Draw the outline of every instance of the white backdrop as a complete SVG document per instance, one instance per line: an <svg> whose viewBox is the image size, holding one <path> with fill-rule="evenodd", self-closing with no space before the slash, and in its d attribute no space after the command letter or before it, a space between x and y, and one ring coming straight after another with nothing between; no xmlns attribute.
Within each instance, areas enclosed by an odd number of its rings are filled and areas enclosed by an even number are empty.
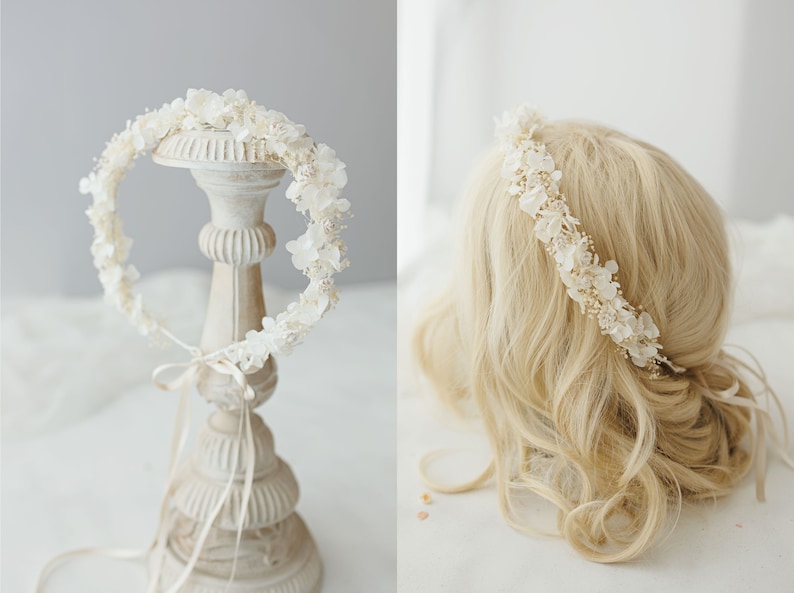
<svg viewBox="0 0 794 593"><path fill-rule="evenodd" d="M37 294L95 294L100 290L90 258L91 229L84 214L89 199L77 193L78 180L90 171L105 142L131 118L184 94L190 86L222 92L229 87L246 89L251 99L283 112L304 125L316 141L328 143L349 166L348 194L356 217L345 234L353 265L339 277L340 283L394 279L396 251L396 170L396 82L395 3L342 0L334 2L265 2L254 0L210 2L139 0L132 2L97 0L2 1L2 287L4 297ZM209 269L209 263L197 250L197 233L210 216L206 198L187 171L155 166L148 157L140 159L121 187L120 200L129 235L136 240L130 260L145 274L166 267L191 266ZM278 237L277 251L264 263L263 278L282 286L301 287L305 280L292 267L283 244L302 232L303 222L281 190L273 191L266 214Z"/></svg>
<svg viewBox="0 0 794 593"><path fill-rule="evenodd" d="M653 2L564 0L553 2L514 0L402 0L399 7L399 120L400 130L399 165L400 267L420 250L417 229L426 221L425 232L438 233L439 218L433 215L433 205L445 212L456 202L471 164L492 139L492 117L522 101L538 104L550 118L586 119L603 123L661 147L686 167L732 215L762 220L782 211L793 215L792 171L794 123L794 38L786 30L794 20L794 5L780 0L717 0Z"/></svg>

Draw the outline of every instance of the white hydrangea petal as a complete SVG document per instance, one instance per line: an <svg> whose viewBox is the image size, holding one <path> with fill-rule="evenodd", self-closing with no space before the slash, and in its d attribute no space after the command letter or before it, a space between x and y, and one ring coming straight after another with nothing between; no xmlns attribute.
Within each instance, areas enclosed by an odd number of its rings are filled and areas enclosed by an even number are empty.
<svg viewBox="0 0 794 593"><path fill-rule="evenodd" d="M543 157L542 153L533 150L528 152L526 157L526 161L530 168L534 170L539 169L543 161Z"/></svg>
<svg viewBox="0 0 794 593"><path fill-rule="evenodd" d="M609 283L603 287L600 291L601 298L605 300L610 300L616 296L617 292L617 287L615 283Z"/></svg>
<svg viewBox="0 0 794 593"><path fill-rule="evenodd" d="M523 211L527 212L530 216L535 217L542 206L547 201L548 197L544 189L541 186L540 188L532 192L525 193L519 200L519 206Z"/></svg>
<svg viewBox="0 0 794 593"><path fill-rule="evenodd" d="M351 205L349 201L345 198L341 198L334 201L335 206L340 213L344 213L349 211Z"/></svg>

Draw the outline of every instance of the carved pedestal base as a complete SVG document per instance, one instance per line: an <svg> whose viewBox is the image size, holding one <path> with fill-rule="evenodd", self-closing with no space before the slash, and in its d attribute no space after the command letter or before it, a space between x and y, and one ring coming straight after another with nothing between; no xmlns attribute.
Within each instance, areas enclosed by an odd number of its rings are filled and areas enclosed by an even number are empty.
<svg viewBox="0 0 794 593"><path fill-rule="evenodd" d="M241 549L238 566L244 565L245 571L250 574L254 568L259 568L257 577L243 578L236 576L231 586L227 589L228 579L219 578L216 571L206 572L197 566L182 589L182 593L253 593L319 593L321 584L322 570L321 562L315 546L302 520L297 514L293 514L288 521L292 523L297 549L292 550L293 554L275 566L270 566L262 555ZM162 572L161 590L165 591L177 579L184 569L186 562L184 558L173 550L169 544ZM232 550L235 542L231 541Z"/></svg>
<svg viewBox="0 0 794 593"><path fill-rule="evenodd" d="M314 593L319 591L322 568L315 545L303 521L293 510L299 496L297 483L288 465L274 454L273 435L258 415L250 413L255 459L252 489L246 513L242 507L247 450L239 436L240 410L229 412L219 411L213 414L199 433L194 453L180 468L173 497L174 506L168 519L169 532L159 590L166 591L179 579L196 547L200 532L223 496L227 477L234 476L230 494L214 521L189 578L180 593ZM227 588L236 555L237 559L233 583ZM237 533L241 518L243 527L238 549Z"/></svg>

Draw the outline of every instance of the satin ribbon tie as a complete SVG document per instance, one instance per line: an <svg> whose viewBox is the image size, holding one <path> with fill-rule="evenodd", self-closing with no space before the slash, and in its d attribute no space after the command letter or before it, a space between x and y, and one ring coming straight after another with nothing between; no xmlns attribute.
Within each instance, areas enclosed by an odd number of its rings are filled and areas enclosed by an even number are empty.
<svg viewBox="0 0 794 593"><path fill-rule="evenodd" d="M226 590L230 590L236 571L238 554L252 490L255 461L255 451L249 403L255 399L255 392L248 382L245 374L233 363L226 359L209 359L197 348L189 348L193 359L184 363L170 363L157 367L152 374L152 380L155 386L164 391L180 391L180 398L172 443L167 482L161 506L159 526L152 553L155 557L147 593L157 593L162 572L169 528L167 519L175 483L176 466L186 443L190 425L189 406L190 389L196 383L200 369L207 368L232 378L241 389L240 416L237 435L238 446L233 449L232 467L236 467L239 461L240 449L245 435L245 473L240 516L238 520L234 559ZM222 495L202 525L192 553L183 571L165 593L177 593L190 576L198 561L202 549L216 519L229 499L234 482L235 472L231 471ZM160 379L164 372L183 367L183 372L168 383Z"/></svg>

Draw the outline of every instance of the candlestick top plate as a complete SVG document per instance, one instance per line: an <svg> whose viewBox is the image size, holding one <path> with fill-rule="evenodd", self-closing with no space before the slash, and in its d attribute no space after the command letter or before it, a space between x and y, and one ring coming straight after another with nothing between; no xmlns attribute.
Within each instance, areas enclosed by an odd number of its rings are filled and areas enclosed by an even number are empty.
<svg viewBox="0 0 794 593"><path fill-rule="evenodd" d="M166 136L152 152L152 158L156 163L172 167L212 169L231 171L237 170L244 171L253 169L262 170L270 169L281 170L284 166L266 156L264 140L244 142L236 141L233 134L227 130L183 130L173 132Z"/></svg>

